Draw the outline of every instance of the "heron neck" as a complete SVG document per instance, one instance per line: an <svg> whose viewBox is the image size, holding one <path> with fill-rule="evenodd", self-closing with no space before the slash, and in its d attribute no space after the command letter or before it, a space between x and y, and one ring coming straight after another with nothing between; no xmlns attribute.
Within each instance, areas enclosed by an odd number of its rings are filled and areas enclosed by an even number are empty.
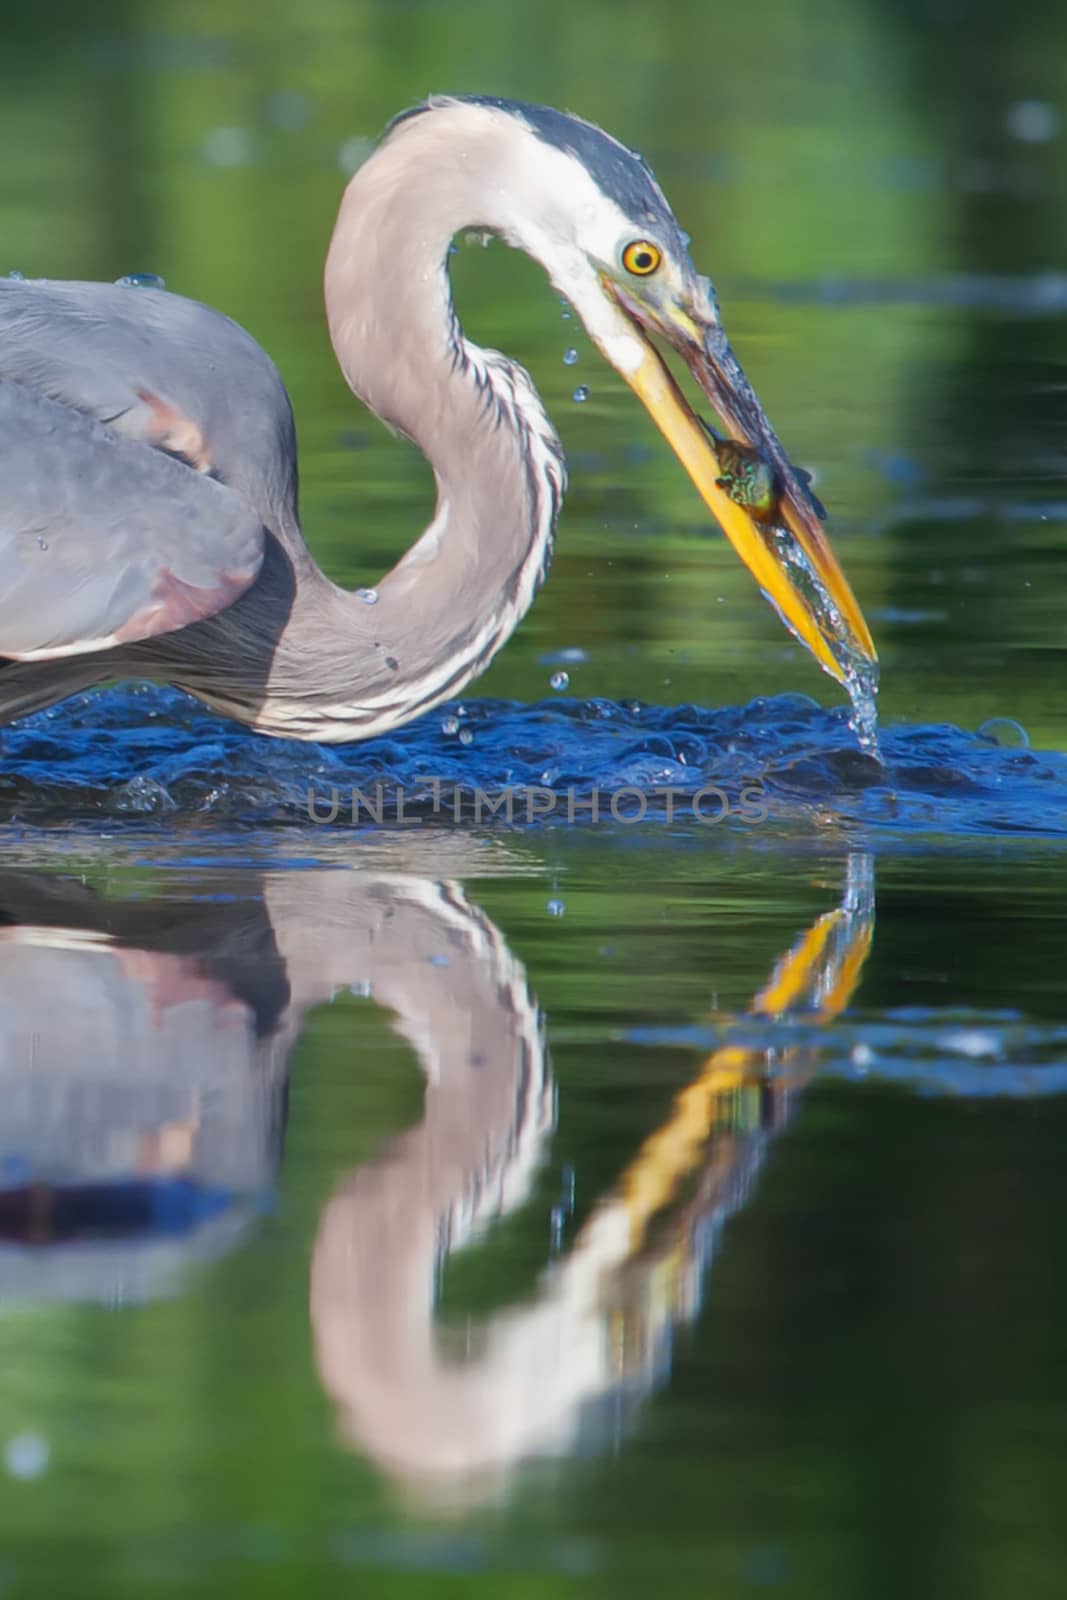
<svg viewBox="0 0 1067 1600"><path fill-rule="evenodd" d="M560 443L525 372L495 352L481 350L463 338L452 307L446 260L452 234L477 222L478 173L464 174L470 205L429 164L411 181L387 142L355 177L346 192L327 259L324 291L333 346L349 386L385 423L417 444L432 466L437 490L436 514L426 531L375 587L375 604L336 590L349 639L355 629L364 658L358 665L360 703L348 708L351 730L317 737L353 737L395 726L460 691L487 664L525 614L546 572L564 480Z"/></svg>

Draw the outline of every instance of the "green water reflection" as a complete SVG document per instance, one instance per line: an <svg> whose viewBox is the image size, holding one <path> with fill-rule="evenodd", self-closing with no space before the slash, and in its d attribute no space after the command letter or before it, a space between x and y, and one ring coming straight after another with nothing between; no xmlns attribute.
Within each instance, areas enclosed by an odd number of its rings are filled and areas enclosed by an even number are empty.
<svg viewBox="0 0 1067 1600"><path fill-rule="evenodd" d="M42 1476L1 1480L0 1578L14 1594L331 1593L540 1596L659 1589L671 1594L1052 1596L1061 1588L1065 1352L1062 1146L1067 1100L1038 1095L1040 1072L1060 1063L1066 942L1058 886L1064 860L998 846L984 854L887 852L877 863L878 931L845 1018L826 1022L812 1078L764 1153L653 1378L600 1405L568 1445L432 1501L353 1429L308 1317L315 1243L331 1202L423 1113L414 1049L346 975L330 1004L322 987L351 930L306 893L309 909L288 955L259 920L262 992L241 991L252 1011L303 946L314 1000L286 1036L267 1028L256 1047L275 1079L276 1136L257 1147L277 1195L215 1259L196 1260L125 1306L26 1290L0 1248L0 1441L39 1435L51 1451ZM1067 12L1035 0L1023 20L987 0L935 7L819 0L738 6L307 1L299 7L204 1L5 7L0 73L2 270L105 279L144 269L244 321L277 359L295 399L308 541L338 580L372 583L426 520L432 491L424 468L356 408L335 372L321 319L320 270L343 174L391 113L434 87L542 99L599 119L649 157L720 292L730 334L790 452L815 469L840 553L879 641L888 719L1024 722L1035 742L1064 747L1066 321L1032 289L1066 259L1067 133L1031 143L1010 134L1011 106L1065 104ZM845 894L849 864L840 845L771 838L620 839L595 831L491 846L436 838L428 858L368 845L359 870L460 882L497 974L541 1007L559 1118L513 1210L443 1271L442 1326L457 1345L536 1297L555 1231L566 1254L715 1051L782 958ZM763 605L627 392L598 361L530 264L496 245L456 255L457 301L472 334L528 364L565 439L573 480L548 588L477 692L533 701L546 692L545 651L582 646L572 692L717 705L787 688L835 694ZM280 873L300 841L182 839L8 844L4 867L61 866L164 929L209 908L183 953L196 964L238 904L261 905L255 860ZM869 1058L911 1063L900 1029L917 1029L919 1062L960 1071L958 1091L849 1076ZM649 1301L638 1269L614 1282L621 1316L671 1324L671 1295ZM965 1092L985 1067L1029 1061L1035 1081L993 1100ZM70 1026L84 1000L57 979L53 1011ZM319 838L307 850L350 866L352 843ZM184 999L222 1006L233 977L223 962L214 989ZM694 1174L670 1214L700 1201Z"/></svg>
<svg viewBox="0 0 1067 1600"><path fill-rule="evenodd" d="M725 845L715 852L567 844L555 866L563 918L549 914L540 864L522 848L439 843L421 864L408 840L320 871L138 866L85 846L77 875L4 874L3 907L22 935L2 942L8 1153L28 1069L55 1144L66 1129L68 1167L107 1176L99 1134L128 1120L130 1090L107 1052L101 965L116 959L85 933L108 931L121 950L123 1038L137 1041L136 994L151 994L156 1043L137 1059L141 1088L199 1071L195 1141L205 1182L224 1099L245 1083L246 1113L215 1153L232 1167L250 1143L277 1172L277 1201L221 1245L172 1234L173 1262L144 1269L161 1236L63 1241L38 1195L35 1244L3 1213L0 1426L9 1461L0 1536L17 1592L75 1581L82 1593L290 1591L295 1584L364 1582L385 1593L598 1593L659 1580L676 1593L896 1593L908 1582L976 1595L1054 1593L1064 1394L1060 1146L1067 1101L1040 1092L1054 1066L1066 935L1045 860L888 856L878 865L878 930L868 953L871 861ZM183 1170L180 1110L165 1139L141 1140L129 1171ZM28 1433L48 1441L47 1471L18 1482L10 1444ZM1016 1061L1009 1095L982 1097L983 1075ZM160 1057L165 1026L193 1040L169 1068ZM799 1033L746 1011L797 1008ZM54 964L14 982L13 956ZM424 876L430 855L467 884ZM61 1051L74 1012L82 1053ZM438 1283L437 1333L426 1319Z"/></svg>

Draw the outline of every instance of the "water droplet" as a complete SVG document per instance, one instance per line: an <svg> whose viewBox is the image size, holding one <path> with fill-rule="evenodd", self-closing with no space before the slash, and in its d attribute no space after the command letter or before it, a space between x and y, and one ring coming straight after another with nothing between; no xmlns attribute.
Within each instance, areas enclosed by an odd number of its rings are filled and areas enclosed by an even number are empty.
<svg viewBox="0 0 1067 1600"><path fill-rule="evenodd" d="M837 674L852 702L849 724L862 752L880 761L877 719L878 666L853 646L851 635L838 608L806 552L789 528L769 521L765 526L779 561L797 591L802 595L811 616L825 639L838 670Z"/></svg>
<svg viewBox="0 0 1067 1600"><path fill-rule="evenodd" d="M39 535L37 539L38 547L43 551L48 549L48 545L47 541L43 536Z"/></svg>
<svg viewBox="0 0 1067 1600"><path fill-rule="evenodd" d="M7 273L7 278L16 281L25 281L24 273L14 268Z"/></svg>
<svg viewBox="0 0 1067 1600"><path fill-rule="evenodd" d="M444 718L441 723L441 731L447 736L454 736L459 732L460 726L460 722L458 718L450 715Z"/></svg>
<svg viewBox="0 0 1067 1600"><path fill-rule="evenodd" d="M1059 114L1054 106L1046 102L1034 100L1025 100L1011 105L1006 113L1005 122L1009 136L1026 143L1044 143L1054 138L1059 128Z"/></svg>
<svg viewBox="0 0 1067 1600"><path fill-rule="evenodd" d="M1030 748L1029 735L1023 725L1014 719L1005 717L994 717L986 720L976 729L976 736L986 742L1005 748Z"/></svg>
<svg viewBox="0 0 1067 1600"><path fill-rule="evenodd" d="M573 347L569 347L565 352L563 358L563 364L567 366L574 366L578 360L578 353L577 349Z"/></svg>
<svg viewBox="0 0 1067 1600"><path fill-rule="evenodd" d="M558 671L552 675L549 681L552 689L558 692L561 692L567 689L570 681L568 672L562 671Z"/></svg>
<svg viewBox="0 0 1067 1600"><path fill-rule="evenodd" d="M251 161L253 152L252 138L247 131L238 127L219 127L207 135L201 146L201 153L209 164L220 167L235 167L247 164Z"/></svg>
<svg viewBox="0 0 1067 1600"><path fill-rule="evenodd" d="M458 735L460 744L466 746L473 744L474 736L473 731L468 727L462 727Z"/></svg>
<svg viewBox="0 0 1067 1600"><path fill-rule="evenodd" d="M577 403L584 403L589 397L589 388L585 385L580 385L574 390L572 398Z"/></svg>
<svg viewBox="0 0 1067 1600"><path fill-rule="evenodd" d="M23 1480L31 1480L40 1476L47 1470L51 1452L48 1440L38 1433L27 1431L13 1436L6 1445L4 1455L6 1469L12 1477Z"/></svg>
<svg viewBox="0 0 1067 1600"><path fill-rule="evenodd" d="M546 905L546 910L550 916L557 918L562 917L565 913L565 904L563 900L558 898L551 898Z"/></svg>
<svg viewBox="0 0 1067 1600"><path fill-rule="evenodd" d="M367 605L373 605L377 603L378 599L378 591L373 588L368 588L362 587L355 590L356 596Z"/></svg>
<svg viewBox="0 0 1067 1600"><path fill-rule="evenodd" d="M165 282L161 276L151 273L133 273L122 276L114 281L119 286L137 288L144 288L160 290L165 288Z"/></svg>

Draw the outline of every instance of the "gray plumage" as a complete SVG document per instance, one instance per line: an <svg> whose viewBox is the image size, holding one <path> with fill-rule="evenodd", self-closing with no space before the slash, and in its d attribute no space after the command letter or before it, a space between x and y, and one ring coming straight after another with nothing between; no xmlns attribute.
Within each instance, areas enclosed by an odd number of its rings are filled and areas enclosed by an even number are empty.
<svg viewBox="0 0 1067 1600"><path fill-rule="evenodd" d="M664 195L643 157L603 130L585 120L550 107L489 96L466 96L467 103L497 109L522 121L545 144L573 157L596 176L597 185L631 221L652 231L657 238L669 241L683 257L689 241L682 233ZM413 108L394 119L394 124L432 109L432 103Z"/></svg>
<svg viewBox="0 0 1067 1600"><path fill-rule="evenodd" d="M0 458L6 491L0 517L0 659L0 719L10 720L91 685L128 676L170 681L268 733L331 740L353 739L396 726L457 691L486 665L528 608L546 570L565 477L558 441L523 370L464 341L451 307L445 261L452 232L478 214L479 172L445 207L439 179L450 158L448 129L398 160L389 137L351 185L332 246L336 256L366 233L369 244L327 298L338 349L351 384L391 426L420 444L436 468L440 512L424 539L377 585L374 606L332 584L310 558L298 521L295 437L289 400L275 366L244 329L214 310L165 291L108 284L0 280ZM168 606L166 590L171 575L195 592Z"/></svg>
<svg viewBox="0 0 1067 1600"><path fill-rule="evenodd" d="M23 1302L94 1298L114 1305L178 1289L193 1262L230 1249L263 1207L256 1201L273 1188L282 1148L291 1057L311 1010L352 986L371 991L425 1066L436 1201L464 1219L477 1199L503 1190L507 1173L548 1132L555 1103L540 1017L521 968L492 922L467 900L457 883L388 872L390 850L337 870L212 881L210 896L125 899L99 895L80 881L34 872L0 872L0 1086L5 1112L0 1131L0 1311ZM427 854L441 870L486 869L486 854L478 845L439 839ZM173 1184L190 1185L209 1201L198 1214L192 1201L184 1229L166 1225L159 1199Z"/></svg>
<svg viewBox="0 0 1067 1600"><path fill-rule="evenodd" d="M9 657L58 656L143 638L214 613L255 582L262 565L265 534L258 518L231 488L192 473L177 460L121 436L102 423L22 385L0 379L0 476L19 491L0 500L0 646ZM35 468L31 475L22 470L29 460Z"/></svg>

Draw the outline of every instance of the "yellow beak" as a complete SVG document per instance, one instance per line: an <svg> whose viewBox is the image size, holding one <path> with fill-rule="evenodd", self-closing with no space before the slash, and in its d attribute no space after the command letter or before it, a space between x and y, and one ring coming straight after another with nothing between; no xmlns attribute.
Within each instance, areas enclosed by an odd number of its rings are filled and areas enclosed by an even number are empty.
<svg viewBox="0 0 1067 1600"><path fill-rule="evenodd" d="M789 461L717 323L703 329L683 313L655 322L612 284L609 289L642 341L643 353L639 366L623 373L682 463L713 516L782 618L828 673L844 685L857 660L873 664L877 657L866 621L821 527L815 502ZM720 447L694 412L644 331L646 324L662 334L680 354L734 440L738 441L774 488L768 503L753 506L730 484L723 460L734 447L728 442Z"/></svg>

